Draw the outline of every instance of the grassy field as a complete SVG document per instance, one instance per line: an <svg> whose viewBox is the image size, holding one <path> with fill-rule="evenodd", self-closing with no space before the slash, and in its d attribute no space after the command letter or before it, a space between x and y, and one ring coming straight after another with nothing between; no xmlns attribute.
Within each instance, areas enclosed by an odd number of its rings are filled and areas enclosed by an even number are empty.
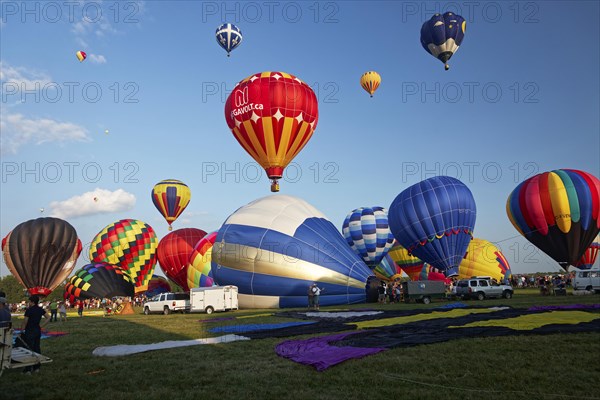
<svg viewBox="0 0 600 400"><path fill-rule="evenodd" d="M71 316L66 323L51 323L49 330L70 332L65 336L42 340L42 352L55 361L42 367L41 374L23 375L20 370L7 370L0 378L0 399L178 399L401 399L569 399L600 398L600 332L591 333L468 339L390 350L359 360L348 361L321 372L277 356L273 348L284 339L262 339L214 345L205 345L154 351L122 357L96 357L91 354L96 347L120 344L143 344L171 340L184 340L217 336L206 332L206 328L224 325L289 321L279 317L263 315L253 318L202 324L198 319L249 316L268 313L275 310L244 310L208 316L204 314L144 315L136 308L137 315L102 317L97 315ZM539 296L537 290L517 290L512 300L467 301L473 305L507 305L526 308L535 305L600 303L600 295L559 297ZM439 302L427 306L420 304L365 304L334 308L412 309L422 309L440 306ZM15 327L21 326L17 318Z"/></svg>

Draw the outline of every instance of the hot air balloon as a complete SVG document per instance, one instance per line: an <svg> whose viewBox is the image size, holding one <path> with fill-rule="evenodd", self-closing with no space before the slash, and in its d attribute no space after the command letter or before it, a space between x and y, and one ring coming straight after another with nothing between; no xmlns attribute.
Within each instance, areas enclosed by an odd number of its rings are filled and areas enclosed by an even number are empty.
<svg viewBox="0 0 600 400"><path fill-rule="evenodd" d="M410 279L414 281L419 280L419 276L424 266L424 262L417 257L412 255L401 245L396 241L395 241L392 247L389 251L388 254L395 263L400 267L402 271L408 275Z"/></svg>
<svg viewBox="0 0 600 400"><path fill-rule="evenodd" d="M495 245L488 241L483 239L473 238L469 244L464 258L459 266L458 275L459 279L467 279L473 276L488 276L494 279L498 282L502 282L510 279L512 273L508 262L500 250Z"/></svg>
<svg viewBox="0 0 600 400"><path fill-rule="evenodd" d="M276 195L258 199L239 209L230 216L219 230L212 251L212 269L213 277L219 285L234 285L239 287L239 303L241 308L307 307L307 289L313 283L324 289L321 293L320 300L321 305L351 304L365 302L368 278L375 278L370 270L348 245L343 237L331 222L315 208L303 200L292 196Z"/></svg>
<svg viewBox="0 0 600 400"><path fill-rule="evenodd" d="M92 263L104 262L118 266L129 274L134 283L135 293L146 291L155 267L157 257L156 252L158 245L158 240L152 227L144 222L132 219L123 219L107 226L95 236L90 246L89 255Z"/></svg>
<svg viewBox="0 0 600 400"><path fill-rule="evenodd" d="M224 23L216 29L216 39L219 44L227 53L227 57L229 57L232 50L238 47L241 43L243 38L240 28L233 24L228 23Z"/></svg>
<svg viewBox="0 0 600 400"><path fill-rule="evenodd" d="M463 41L466 27L466 22L464 18L451 12L447 12L442 15L438 13L434 15L422 25L420 42L425 50L445 64L445 70L449 69L448 61L457 50Z"/></svg>
<svg viewBox="0 0 600 400"><path fill-rule="evenodd" d="M225 107L225 115L227 123L238 142L265 170L271 182L271 191L275 192L279 191L278 180L282 178L283 170L302 149L310 139L318 123L318 103L313 90L304 82L292 75L282 72L262 72L248 77L237 84L228 98Z"/></svg>
<svg viewBox="0 0 600 400"><path fill-rule="evenodd" d="M173 230L171 224L176 220L185 209L191 200L191 192L188 186L182 182L174 179L167 179L169 180L164 180L155 185L151 193L152 200L155 206L169 224L169 231Z"/></svg>
<svg viewBox="0 0 600 400"><path fill-rule="evenodd" d="M397 265L389 254L385 254L387 255L382 259L381 263L374 268L373 271L378 279L388 281L393 281L402 277L402 269Z"/></svg>
<svg viewBox="0 0 600 400"><path fill-rule="evenodd" d="M566 270L569 265L576 265L600 231L600 179L586 172L568 169L560 169L539 174L520 183L508 197L506 209L509 219L516 229L528 240L555 260Z"/></svg>
<svg viewBox="0 0 600 400"><path fill-rule="evenodd" d="M104 298L111 298L117 296L121 296L130 297L134 296L134 288L132 279L127 273L117 266L105 263L92 263L85 265L73 275L65 286L64 298L73 303L75 299Z"/></svg>
<svg viewBox="0 0 600 400"><path fill-rule="evenodd" d="M87 58L87 54L85 52L81 51L77 51L76 54L76 56L80 62L82 62Z"/></svg>
<svg viewBox="0 0 600 400"><path fill-rule="evenodd" d="M158 245L157 254L159 264L166 276L178 285L188 293L189 289L187 282L187 268L190 257L195 245L206 235L206 232L200 229L192 228L186 228L173 231L161 239Z"/></svg>
<svg viewBox="0 0 600 400"><path fill-rule="evenodd" d="M419 280L424 281L422 280L441 281L448 282L451 280L448 278L446 278L446 276L435 268L429 265L425 264L419 276Z"/></svg>
<svg viewBox="0 0 600 400"><path fill-rule="evenodd" d="M194 247L189 259L187 269L187 284L188 288L209 287L213 286L214 282L213 276L211 270L212 250L217 234L217 230L208 234L198 241Z"/></svg>
<svg viewBox="0 0 600 400"><path fill-rule="evenodd" d="M360 83L363 89L369 93L372 98L374 93L377 90L381 82L381 77L377 72L373 71L368 71L363 74L360 79Z"/></svg>
<svg viewBox="0 0 600 400"><path fill-rule="evenodd" d="M362 207L354 210L346 216L342 229L343 235L350 246L363 260L370 268L374 268L381 263L382 260L392 246L394 239L389 227L387 210L382 207Z"/></svg>
<svg viewBox="0 0 600 400"><path fill-rule="evenodd" d="M153 275L148 284L148 289L144 294L149 298L153 297L158 294L163 293L171 292L171 286L167 279L161 276Z"/></svg>
<svg viewBox="0 0 600 400"><path fill-rule="evenodd" d="M2 249L5 262L9 270L18 281L33 295L47 296L62 282L66 279L73 269L82 249L82 245L73 226L61 219L49 217L30 220L17 225L2 241Z"/></svg>
<svg viewBox="0 0 600 400"><path fill-rule="evenodd" d="M594 240L594 241L588 248L575 266L576 268L581 269L591 269L595 262L600 251L600 234Z"/></svg>
<svg viewBox="0 0 600 400"><path fill-rule="evenodd" d="M389 208L389 223L396 240L412 254L450 276L458 274L458 266L462 260L471 239L476 217L476 207L472 193L460 180L446 176L437 176L422 181L406 189L397 196Z"/></svg>

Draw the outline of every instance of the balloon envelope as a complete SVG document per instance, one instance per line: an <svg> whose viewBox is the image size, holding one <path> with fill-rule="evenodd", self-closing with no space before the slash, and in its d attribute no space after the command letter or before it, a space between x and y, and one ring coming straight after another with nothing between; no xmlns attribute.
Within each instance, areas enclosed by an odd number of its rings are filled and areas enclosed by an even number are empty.
<svg viewBox="0 0 600 400"><path fill-rule="evenodd" d="M82 249L82 245L73 226L61 219L55 218L40 218L24 222L15 227L2 241L2 249L5 262L9 270L22 285L28 290L31 295L39 295L46 296L67 278L73 269Z"/></svg>
<svg viewBox="0 0 600 400"><path fill-rule="evenodd" d="M94 237L89 250L91 262L103 262L118 266L129 274L133 281L136 293L146 291L148 283L153 273L157 258L156 252L158 245L158 240L152 227L142 221L131 219L123 219L107 226Z"/></svg>
<svg viewBox="0 0 600 400"><path fill-rule="evenodd" d="M231 51L236 48L240 45L243 39L242 33L239 27L233 24L229 23L225 23L216 28L216 34L215 32L216 39L220 46L226 51L228 56Z"/></svg>
<svg viewBox="0 0 600 400"><path fill-rule="evenodd" d="M397 241L412 254L443 272L448 276L458 274L458 266L462 260L468 245L471 239L476 217L476 210L475 201L471 192L461 181L452 177L442 176L436 176L417 183L400 193L395 199L389 209L389 217L390 227Z"/></svg>
<svg viewBox="0 0 600 400"><path fill-rule="evenodd" d="M519 184L509 196L507 201L506 210L511 223L529 241L556 261L566 270L569 265L576 265L600 231L600 179L584 171L565 169L560 169L549 172L545 172L532 177Z"/></svg>
<svg viewBox="0 0 600 400"><path fill-rule="evenodd" d="M111 298L117 296L133 297L134 293L134 289L133 282L128 274L119 267L105 263L92 263L84 266L73 275L65 286L64 298L72 302L76 299L105 298Z"/></svg>
<svg viewBox="0 0 600 400"><path fill-rule="evenodd" d="M292 196L276 195L259 199L240 208L228 218L218 232L212 252L212 273L219 285L238 285L240 307L251 308L307 307L307 291L309 286L315 281L322 289L320 305L348 304L365 302L367 280L373 273L347 244L344 238L331 222L315 208L303 200Z"/></svg>
<svg viewBox="0 0 600 400"><path fill-rule="evenodd" d="M392 281L398 279L402 277L402 269L397 265L389 254L388 254L382 259L381 263L374 268L373 271L378 279L388 281Z"/></svg>
<svg viewBox="0 0 600 400"><path fill-rule="evenodd" d="M77 51L76 54L76 56L80 62L84 61L87 57L87 54L85 52L81 51ZM93 62L93 59L92 60Z"/></svg>
<svg viewBox="0 0 600 400"><path fill-rule="evenodd" d="M347 215L343 224L342 233L350 246L363 260L370 268L374 268L379 265L393 244L394 238L388 224L388 212L382 207L362 207L354 210Z"/></svg>
<svg viewBox="0 0 600 400"><path fill-rule="evenodd" d="M461 16L451 12L447 12L442 15L438 13L434 15L422 25L420 42L423 48L429 53L445 64L446 71L449 68L447 62L458 49L461 44L464 37L466 26L466 20Z"/></svg>
<svg viewBox="0 0 600 400"><path fill-rule="evenodd" d="M155 185L151 193L152 200L155 206L169 224L169 230L173 229L171 225L185 209L191 200L191 192L188 186L183 182L173 179L167 179L169 180L164 180Z"/></svg>
<svg viewBox="0 0 600 400"><path fill-rule="evenodd" d="M483 239L473 238L469 244L463 260L459 266L459 279L467 279L476 276L488 276L494 279L498 282L502 282L510 279L512 273L508 262L500 250L495 245L488 241Z"/></svg>
<svg viewBox="0 0 600 400"><path fill-rule="evenodd" d="M588 248L575 266L580 269L591 269L597 259L598 254L600 251L600 234L594 240L594 241Z"/></svg>
<svg viewBox="0 0 600 400"><path fill-rule="evenodd" d="M171 286L167 279L161 276L153 275L148 284L148 289L145 293L148 298L154 297L156 295L162 293L171 292Z"/></svg>
<svg viewBox="0 0 600 400"><path fill-rule="evenodd" d="M363 89L369 93L372 98L374 93L380 85L381 81L381 77L377 72L373 71L368 71L361 76L360 83Z"/></svg>
<svg viewBox="0 0 600 400"><path fill-rule="evenodd" d="M314 92L308 85L296 77L284 72L261 72L248 77L237 84L225 103L225 116L228 126L238 142L254 160L263 167L272 183L271 190L278 191L278 181L282 176L284 169L305 146L312 136L318 121L318 103Z"/></svg>
<svg viewBox="0 0 600 400"><path fill-rule="evenodd" d="M166 276L182 288L185 292L189 292L187 280L187 269L190 256L195 246L206 234L204 230L193 228L186 228L173 231L161 239L158 245L157 254L159 264Z"/></svg>
<svg viewBox="0 0 600 400"><path fill-rule="evenodd" d="M421 279L419 277L425 263L420 259L408 253L406 249L396 241L388 253L392 260L400 267L403 272L407 274L412 281L415 281Z"/></svg>
<svg viewBox="0 0 600 400"><path fill-rule="evenodd" d="M187 271L187 284L189 288L208 287L213 286L214 282L213 275L211 270L212 250L217 234L217 230L208 234L198 241L194 247L189 257Z"/></svg>

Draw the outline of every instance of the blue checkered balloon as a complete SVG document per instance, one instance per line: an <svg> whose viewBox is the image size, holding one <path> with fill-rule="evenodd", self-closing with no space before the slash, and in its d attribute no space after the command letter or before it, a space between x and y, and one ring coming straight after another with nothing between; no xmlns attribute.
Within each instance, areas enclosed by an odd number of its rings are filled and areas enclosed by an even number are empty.
<svg viewBox="0 0 600 400"><path fill-rule="evenodd" d="M243 39L242 34L240 28L230 23L226 23L219 26L216 31L216 39L220 46L227 51L227 56L229 57L232 50L239 46Z"/></svg>
<svg viewBox="0 0 600 400"><path fill-rule="evenodd" d="M382 260L392 246L394 239L388 224L388 215L387 210L381 207L365 207L356 209L347 215L343 225L342 232L348 243L352 248L365 262L370 268L374 268L381 263Z"/></svg>

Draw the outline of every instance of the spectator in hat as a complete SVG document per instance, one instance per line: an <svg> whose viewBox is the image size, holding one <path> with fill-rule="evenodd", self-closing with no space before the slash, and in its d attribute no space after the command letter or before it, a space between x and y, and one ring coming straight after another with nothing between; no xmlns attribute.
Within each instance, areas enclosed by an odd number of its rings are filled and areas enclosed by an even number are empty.
<svg viewBox="0 0 600 400"><path fill-rule="evenodd" d="M7 305L7 302L5 293L0 291L0 328L7 327L11 328L11 315L10 310Z"/></svg>

